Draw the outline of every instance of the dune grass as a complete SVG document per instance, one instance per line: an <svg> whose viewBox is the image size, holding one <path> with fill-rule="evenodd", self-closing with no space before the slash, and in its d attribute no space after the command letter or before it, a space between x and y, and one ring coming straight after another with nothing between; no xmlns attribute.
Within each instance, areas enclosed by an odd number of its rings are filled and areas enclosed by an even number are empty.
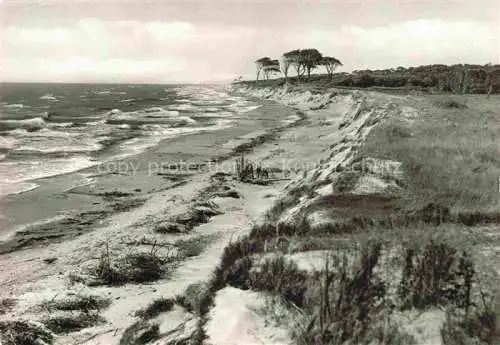
<svg viewBox="0 0 500 345"><path fill-rule="evenodd" d="M496 213L500 211L499 179L500 175L500 144L497 137L500 132L500 123L498 119L498 109L500 98L474 100L480 96L455 96L453 101L449 101L449 96L429 96L424 100L417 102L418 117L411 123L397 119L393 119L377 127L370 133L362 150L363 155L372 157L395 160L403 163L403 169L406 176L405 197L406 207L412 209L419 208L432 202L448 205L453 213L470 212ZM397 135L404 132L411 135Z"/></svg>

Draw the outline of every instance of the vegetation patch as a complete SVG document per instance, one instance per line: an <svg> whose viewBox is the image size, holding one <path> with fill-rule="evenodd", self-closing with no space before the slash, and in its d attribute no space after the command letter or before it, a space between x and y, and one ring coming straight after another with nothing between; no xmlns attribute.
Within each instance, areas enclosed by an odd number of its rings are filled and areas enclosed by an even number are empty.
<svg viewBox="0 0 500 345"><path fill-rule="evenodd" d="M402 280L400 286L399 293L404 308L425 308L429 306L446 305L449 303L455 303L459 306L468 310L471 305L471 295L474 272L474 267L472 262L465 252L458 256L456 249L445 243L437 243L432 240L424 246L406 248L405 261Z"/></svg>
<svg viewBox="0 0 500 345"><path fill-rule="evenodd" d="M214 235L202 235L186 239L182 239L175 242L174 245L178 248L179 252L179 258L188 258L192 257L197 256L203 253L210 244L214 241L215 237Z"/></svg>
<svg viewBox="0 0 500 345"><path fill-rule="evenodd" d="M483 307L468 313L458 309L448 311L446 320L441 331L442 339L444 345L467 345L471 344L486 345L494 345L500 343L499 323L500 321L500 309L498 305L484 305Z"/></svg>
<svg viewBox="0 0 500 345"><path fill-rule="evenodd" d="M17 302L15 299L9 298L2 298L4 299L0 299L0 315L4 314L12 310L14 306L15 306Z"/></svg>
<svg viewBox="0 0 500 345"><path fill-rule="evenodd" d="M120 285L128 282L141 283L151 282L162 278L171 272L177 261L178 257L173 255L163 256L159 255L157 247L154 244L149 252L138 252L132 253L116 258L112 257L108 246L102 254L98 264L93 273L95 280L90 283L90 285Z"/></svg>
<svg viewBox="0 0 500 345"><path fill-rule="evenodd" d="M53 343L53 334L40 324L28 321L0 321L0 340L3 345L34 345L45 344L49 345Z"/></svg>
<svg viewBox="0 0 500 345"><path fill-rule="evenodd" d="M57 334L62 334L74 332L86 328L101 324L106 320L97 314L93 313L79 313L77 314L64 315L58 316L54 316L49 318L44 321L45 326L53 332Z"/></svg>
<svg viewBox="0 0 500 345"><path fill-rule="evenodd" d="M176 302L180 305L187 311L193 313L197 315L202 315L208 311L210 307L210 298L208 297L209 291L209 286L204 283L194 283L189 285L182 295L176 296Z"/></svg>
<svg viewBox="0 0 500 345"><path fill-rule="evenodd" d="M52 300L43 304L49 310L53 309L57 310L70 311L79 310L87 313L88 312L94 310L102 310L107 308L111 305L111 300L107 298L103 298L99 296L89 295L77 295L70 298L58 300Z"/></svg>
<svg viewBox="0 0 500 345"><path fill-rule="evenodd" d="M159 325L155 323L151 324L146 321L142 320L135 323L126 329L120 340L120 345L143 345L155 340L160 337L159 329Z"/></svg>
<svg viewBox="0 0 500 345"><path fill-rule="evenodd" d="M154 318L162 313L168 312L172 310L175 304L175 302L173 299L161 298L155 300L148 305L145 309L140 310L135 313L135 315L145 320L148 320Z"/></svg>

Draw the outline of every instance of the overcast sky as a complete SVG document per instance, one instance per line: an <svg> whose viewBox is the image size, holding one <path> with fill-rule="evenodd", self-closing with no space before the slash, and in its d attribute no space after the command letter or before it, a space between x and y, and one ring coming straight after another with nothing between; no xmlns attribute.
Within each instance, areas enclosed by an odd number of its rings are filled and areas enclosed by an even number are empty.
<svg viewBox="0 0 500 345"><path fill-rule="evenodd" d="M23 1L0 0L1 13L0 28L0 76L2 81L107 82L148 82L153 83L218 81L229 80L239 75L253 77L254 60L263 56L278 58L283 52L298 48L316 48L324 54L338 57L344 64L342 71L440 63L448 64L463 63L483 64L500 62L500 0L437 1L431 0L360 0L354 1L336 0L242 0L149 0L102 0L96 1L74 0L57 0Z"/></svg>

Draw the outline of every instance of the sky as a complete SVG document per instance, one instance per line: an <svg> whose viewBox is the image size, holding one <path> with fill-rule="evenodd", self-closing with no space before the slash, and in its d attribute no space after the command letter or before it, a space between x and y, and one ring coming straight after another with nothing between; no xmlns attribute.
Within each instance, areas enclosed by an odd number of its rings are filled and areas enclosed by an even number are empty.
<svg viewBox="0 0 500 345"><path fill-rule="evenodd" d="M339 71L348 72L359 69L374 69L431 64L445 64L468 63L473 64L500 63L500 0L454 0L243 0L98 0L0 0L0 80L22 82L86 82L173 83L229 81L238 76L254 78L255 60L264 56L279 58L284 52L299 48L316 48L324 54L340 59L344 65Z"/></svg>

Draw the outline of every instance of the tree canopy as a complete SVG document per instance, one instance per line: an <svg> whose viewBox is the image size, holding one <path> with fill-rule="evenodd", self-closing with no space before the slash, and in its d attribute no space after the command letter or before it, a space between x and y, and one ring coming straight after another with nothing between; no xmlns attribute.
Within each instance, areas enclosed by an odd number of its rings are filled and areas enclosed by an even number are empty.
<svg viewBox="0 0 500 345"><path fill-rule="evenodd" d="M309 79L310 77L311 71L316 68L321 66L325 67L328 74L332 76L334 71L338 66L342 66L342 63L336 58L328 56L323 56L321 52L314 48L310 48L306 49L297 49L286 52L281 56L280 61L272 59L268 57L263 57L255 61L257 69L257 81L259 79L261 72L262 72L267 80L272 73L283 73L286 80L288 78L290 67L294 69L299 80L305 73Z"/></svg>

